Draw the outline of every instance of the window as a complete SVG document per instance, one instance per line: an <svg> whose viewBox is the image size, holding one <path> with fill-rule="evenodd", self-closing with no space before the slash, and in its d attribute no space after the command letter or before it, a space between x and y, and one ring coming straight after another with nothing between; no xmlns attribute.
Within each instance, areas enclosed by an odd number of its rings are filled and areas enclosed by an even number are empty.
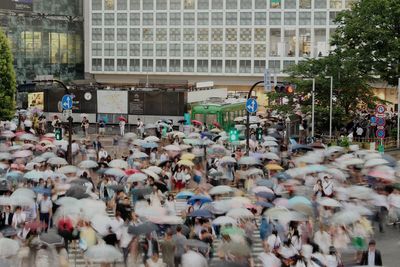
<svg viewBox="0 0 400 267"><path fill-rule="evenodd" d="M284 56L290 57L294 57L296 53L296 31L294 30L285 30L284 33L284 38L285 52Z"/></svg>
<svg viewBox="0 0 400 267"><path fill-rule="evenodd" d="M237 55L237 45L235 44L227 44L225 48L225 56L228 57L236 57Z"/></svg>
<svg viewBox="0 0 400 267"><path fill-rule="evenodd" d="M130 25L133 26L139 26L140 24L140 13L131 13L130 16Z"/></svg>
<svg viewBox="0 0 400 267"><path fill-rule="evenodd" d="M197 47L197 57L208 57L208 56L209 50L208 52L209 47L208 44L198 44Z"/></svg>
<svg viewBox="0 0 400 267"><path fill-rule="evenodd" d="M216 28L212 28L211 31L211 40L214 41L222 41L223 39L223 29Z"/></svg>
<svg viewBox="0 0 400 267"><path fill-rule="evenodd" d="M117 10L127 10L127 0L117 0Z"/></svg>
<svg viewBox="0 0 400 267"><path fill-rule="evenodd" d="M156 56L167 56L167 44L156 44Z"/></svg>
<svg viewBox="0 0 400 267"><path fill-rule="evenodd" d="M339 12L329 12L329 17L330 25L335 25L335 22L334 22Z"/></svg>
<svg viewBox="0 0 400 267"><path fill-rule="evenodd" d="M212 8L213 10L218 9L223 9L223 0L211 0L212 2Z"/></svg>
<svg viewBox="0 0 400 267"><path fill-rule="evenodd" d="M267 7L267 0L255 0L255 8L258 9L266 9Z"/></svg>
<svg viewBox="0 0 400 267"><path fill-rule="evenodd" d="M192 28L186 28L184 29L183 30L183 40L186 41L194 41L195 39L194 31L196 31Z"/></svg>
<svg viewBox="0 0 400 267"><path fill-rule="evenodd" d="M295 61L291 60L284 60L283 63L283 70L286 70L291 66L295 65Z"/></svg>
<svg viewBox="0 0 400 267"><path fill-rule="evenodd" d="M181 0L170 0L170 9L173 10L180 10L181 8Z"/></svg>
<svg viewBox="0 0 400 267"><path fill-rule="evenodd" d="M311 12L299 12L299 25L311 25Z"/></svg>
<svg viewBox="0 0 400 267"><path fill-rule="evenodd" d="M112 43L104 43L104 56L114 56L114 44Z"/></svg>
<svg viewBox="0 0 400 267"><path fill-rule="evenodd" d="M251 57L251 45L249 44L240 44L240 57Z"/></svg>
<svg viewBox="0 0 400 267"><path fill-rule="evenodd" d="M274 9L281 8L281 0L270 0L270 7Z"/></svg>
<svg viewBox="0 0 400 267"><path fill-rule="evenodd" d="M341 9L342 7L342 0L330 0L330 8L333 9Z"/></svg>
<svg viewBox="0 0 400 267"><path fill-rule="evenodd" d="M142 56L145 57L152 57L153 55L153 48L154 48L153 44L144 43L143 45L142 43Z"/></svg>
<svg viewBox="0 0 400 267"><path fill-rule="evenodd" d="M169 61L169 71L172 72L181 72L181 60L177 59L172 59L170 60Z"/></svg>
<svg viewBox="0 0 400 267"><path fill-rule="evenodd" d="M212 20L211 24L214 25L223 25L223 13L221 12L215 12L211 14Z"/></svg>
<svg viewBox="0 0 400 267"><path fill-rule="evenodd" d="M197 70L198 72L202 72L204 73L208 72L208 60L197 60Z"/></svg>
<svg viewBox="0 0 400 267"><path fill-rule="evenodd" d="M356 0L345 0L345 8L351 8L353 5L354 4L358 1Z"/></svg>
<svg viewBox="0 0 400 267"><path fill-rule="evenodd" d="M114 0L105 0L104 3L104 9L107 10L114 10L115 6Z"/></svg>
<svg viewBox="0 0 400 267"><path fill-rule="evenodd" d="M265 58L266 56L266 45L264 44L258 44L254 45L254 57L259 58Z"/></svg>
<svg viewBox="0 0 400 267"><path fill-rule="evenodd" d="M252 0L240 0L240 9L252 9ZM256 8L261 8L259 7L258 7Z"/></svg>
<svg viewBox="0 0 400 267"><path fill-rule="evenodd" d="M114 71L115 69L114 63L114 59L105 59L104 67L104 71Z"/></svg>
<svg viewBox="0 0 400 267"><path fill-rule="evenodd" d="M198 15L198 19L197 24L200 25L208 25L209 23L209 13L205 12L199 12Z"/></svg>
<svg viewBox="0 0 400 267"><path fill-rule="evenodd" d="M184 9L194 9L195 4L195 0L183 0L184 2Z"/></svg>
<svg viewBox="0 0 400 267"><path fill-rule="evenodd" d="M240 31L240 41L251 41L252 34L252 30L249 28L241 28Z"/></svg>
<svg viewBox="0 0 400 267"><path fill-rule="evenodd" d="M221 60L211 60L211 72L214 73L221 73L222 71L223 65L223 61Z"/></svg>
<svg viewBox="0 0 400 267"><path fill-rule="evenodd" d="M132 57L136 57L140 56L140 44L130 44L129 47L129 52L130 50L129 55Z"/></svg>
<svg viewBox="0 0 400 267"><path fill-rule="evenodd" d="M156 72L167 72L167 60L163 59L157 59L156 62Z"/></svg>
<svg viewBox="0 0 400 267"><path fill-rule="evenodd" d="M142 6L143 10L153 10L154 8L153 4L153 0L142 0Z"/></svg>
<svg viewBox="0 0 400 267"><path fill-rule="evenodd" d="M140 29L136 28L131 28L130 31L130 41L140 41Z"/></svg>
<svg viewBox="0 0 400 267"><path fill-rule="evenodd" d="M285 12L284 15L284 24L287 25L296 25L296 12Z"/></svg>
<svg viewBox="0 0 400 267"><path fill-rule="evenodd" d="M92 10L102 10L102 1L104 0L92 0Z"/></svg>
<svg viewBox="0 0 400 267"><path fill-rule="evenodd" d="M102 41L102 29L100 28L92 28L92 41Z"/></svg>
<svg viewBox="0 0 400 267"><path fill-rule="evenodd" d="M264 42L266 41L266 29L264 28L256 28L254 31L254 39L255 41Z"/></svg>
<svg viewBox="0 0 400 267"><path fill-rule="evenodd" d="M92 71L102 71L102 59L98 59L94 58L92 60Z"/></svg>
<svg viewBox="0 0 400 267"><path fill-rule="evenodd" d="M237 0L226 0L226 9L237 9Z"/></svg>
<svg viewBox="0 0 400 267"><path fill-rule="evenodd" d="M102 43L92 43L92 56L100 56L101 58L102 54Z"/></svg>
<svg viewBox="0 0 400 267"><path fill-rule="evenodd" d="M254 60L254 73L264 73L266 66L266 61L264 60Z"/></svg>
<svg viewBox="0 0 400 267"><path fill-rule="evenodd" d="M281 25L281 13L273 12L274 13L270 13L269 24L272 25Z"/></svg>
<svg viewBox="0 0 400 267"><path fill-rule="evenodd" d="M197 40L202 42L210 40L209 39L209 33L208 28L200 28L202 29L198 29L197 34L198 32Z"/></svg>
<svg viewBox="0 0 400 267"><path fill-rule="evenodd" d="M223 55L223 48L222 44L212 44L211 47L211 57L222 57Z"/></svg>
<svg viewBox="0 0 400 267"><path fill-rule="evenodd" d="M140 0L130 0L130 10L140 10Z"/></svg>
<svg viewBox="0 0 400 267"><path fill-rule="evenodd" d="M271 72L272 73L279 73L281 70L280 65L280 61L278 60L270 60L268 61L269 69Z"/></svg>
<svg viewBox="0 0 400 267"><path fill-rule="evenodd" d="M268 13L264 12L255 12L254 17L255 17L254 20L254 24L257 25L266 25L266 14Z"/></svg>
<svg viewBox="0 0 400 267"><path fill-rule="evenodd" d="M252 13L250 12L241 12L240 15L240 25L251 25L252 23Z"/></svg>
<svg viewBox="0 0 400 267"><path fill-rule="evenodd" d="M225 72L228 73L237 73L237 61L235 60L225 60Z"/></svg>
<svg viewBox="0 0 400 267"><path fill-rule="evenodd" d="M117 59L117 71L127 71L127 59Z"/></svg>
<svg viewBox="0 0 400 267"><path fill-rule="evenodd" d="M184 13L184 25L194 25L195 23L195 14L193 13Z"/></svg>
<svg viewBox="0 0 400 267"><path fill-rule="evenodd" d="M117 31L117 41L127 41L127 29L125 28L118 28Z"/></svg>
<svg viewBox="0 0 400 267"><path fill-rule="evenodd" d="M237 25L237 13L235 12L226 12L226 25Z"/></svg>
<svg viewBox="0 0 400 267"><path fill-rule="evenodd" d="M296 0L285 0L285 9L296 9Z"/></svg>
<svg viewBox="0 0 400 267"><path fill-rule="evenodd" d="M270 42L270 51L269 55L272 56L278 56L282 54L281 47L280 48L281 40L281 29L270 29L270 34L269 38Z"/></svg>
<svg viewBox="0 0 400 267"><path fill-rule="evenodd" d="M251 60L240 60L239 71L241 73L251 73Z"/></svg>
<svg viewBox="0 0 400 267"><path fill-rule="evenodd" d="M178 44L173 43L169 44L169 56L174 57L180 57L181 55L181 45L179 44Z"/></svg>
<svg viewBox="0 0 400 267"><path fill-rule="evenodd" d="M159 10L167 10L167 0L157 0L156 3L156 9Z"/></svg>
<svg viewBox="0 0 400 267"><path fill-rule="evenodd" d="M193 60L185 59L187 60L183 60L183 72L194 72L194 60Z"/></svg>
<svg viewBox="0 0 400 267"><path fill-rule="evenodd" d="M188 57L194 57L195 53L195 45L193 44L183 44L183 56Z"/></svg>
<svg viewBox="0 0 400 267"><path fill-rule="evenodd" d="M319 56L317 57L324 56L327 54L326 30L327 29L315 29L314 32L314 43L312 46L314 49L314 56Z"/></svg>
<svg viewBox="0 0 400 267"><path fill-rule="evenodd" d="M130 65L129 70L132 72L139 72L140 70L140 60L138 59L130 59Z"/></svg>
<svg viewBox="0 0 400 267"><path fill-rule="evenodd" d="M237 29L235 28L227 28L226 31L226 41L237 41Z"/></svg>
<svg viewBox="0 0 400 267"><path fill-rule="evenodd" d="M326 12L314 12L314 24L317 25L326 25Z"/></svg>
<svg viewBox="0 0 400 267"><path fill-rule="evenodd" d="M104 31L104 40L107 41L114 41L115 39L114 29L112 28L105 28Z"/></svg>
<svg viewBox="0 0 400 267"><path fill-rule="evenodd" d="M126 26L127 24L127 17L128 17L127 13L118 13L117 16L117 25L120 26Z"/></svg>
<svg viewBox="0 0 400 267"><path fill-rule="evenodd" d="M311 9L311 0L300 0L299 4L299 8L302 9Z"/></svg>
<svg viewBox="0 0 400 267"><path fill-rule="evenodd" d="M153 13L143 13L142 24L147 26L149 25L153 25Z"/></svg>
<svg viewBox="0 0 400 267"><path fill-rule="evenodd" d="M167 13L157 13L156 16L156 25L165 26L167 25Z"/></svg>
<svg viewBox="0 0 400 267"><path fill-rule="evenodd" d="M143 28L142 34L143 38L143 41L153 41L153 29L149 28Z"/></svg>
<svg viewBox="0 0 400 267"><path fill-rule="evenodd" d="M114 14L112 13L107 13L105 14L104 15L104 21L106 26L111 26L115 25L115 21Z"/></svg>
<svg viewBox="0 0 400 267"><path fill-rule="evenodd" d="M171 28L170 31L170 41L181 41L181 29L177 28Z"/></svg>
<svg viewBox="0 0 400 267"><path fill-rule="evenodd" d="M209 0L198 0L198 9L201 10L208 10L209 8Z"/></svg>
<svg viewBox="0 0 400 267"><path fill-rule="evenodd" d="M153 70L153 60L151 59L143 59L142 62L142 70L145 72L152 72Z"/></svg>
<svg viewBox="0 0 400 267"><path fill-rule="evenodd" d="M156 41L167 41L167 29L162 28L158 28L157 30L156 28Z"/></svg>
<svg viewBox="0 0 400 267"><path fill-rule="evenodd" d="M327 1L325 0L314 0L314 8L319 9L326 9L327 5Z"/></svg>
<svg viewBox="0 0 400 267"><path fill-rule="evenodd" d="M310 57L311 53L311 33L310 29L300 29L299 32L299 55L303 57Z"/></svg>
<svg viewBox="0 0 400 267"><path fill-rule="evenodd" d="M179 13L170 13L170 25L181 25L181 14Z"/></svg>
<svg viewBox="0 0 400 267"><path fill-rule="evenodd" d="M127 44L125 43L120 43L118 44L117 45L117 56L127 56L128 53L126 52L128 51Z"/></svg>
<svg viewBox="0 0 400 267"><path fill-rule="evenodd" d="M103 25L102 24L102 14L96 13L92 13L92 25L99 26Z"/></svg>

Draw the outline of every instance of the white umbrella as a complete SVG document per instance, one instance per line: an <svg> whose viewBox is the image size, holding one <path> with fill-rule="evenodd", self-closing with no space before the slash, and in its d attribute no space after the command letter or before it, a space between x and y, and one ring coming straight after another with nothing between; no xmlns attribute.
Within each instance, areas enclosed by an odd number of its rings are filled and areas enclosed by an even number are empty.
<svg viewBox="0 0 400 267"><path fill-rule="evenodd" d="M279 144L274 141L265 141L262 145L265 147L274 147L279 146L277 145Z"/></svg>
<svg viewBox="0 0 400 267"><path fill-rule="evenodd" d="M58 205L61 206L69 206L67 205L73 206L78 205L79 201L78 199L71 197L62 197L58 199L54 202Z"/></svg>
<svg viewBox="0 0 400 267"><path fill-rule="evenodd" d="M27 141L38 142L39 140L37 136L36 138L36 136L32 134L26 133L27 134L23 134L17 138L23 141Z"/></svg>
<svg viewBox="0 0 400 267"><path fill-rule="evenodd" d="M68 162L63 158L59 157L56 157L48 159L47 163L51 164L52 165L68 165Z"/></svg>
<svg viewBox="0 0 400 267"><path fill-rule="evenodd" d="M362 159L356 158L350 158L352 159L348 159L346 160L340 161L340 164L344 166L359 165L364 164L364 161Z"/></svg>
<svg viewBox="0 0 400 267"><path fill-rule="evenodd" d="M266 216L270 219L273 220L283 220L289 216L290 212L287 208L283 207L273 207L269 209L263 214Z"/></svg>
<svg viewBox="0 0 400 267"><path fill-rule="evenodd" d="M245 171L245 175L247 176L256 175L262 176L264 175L263 170L256 168L250 168L249 170Z"/></svg>
<svg viewBox="0 0 400 267"><path fill-rule="evenodd" d="M81 162L80 162L78 166L80 167L78 168L84 169L88 169L97 168L98 166L97 162L96 162L92 160L85 160Z"/></svg>
<svg viewBox="0 0 400 267"><path fill-rule="evenodd" d="M41 163L46 161L46 159L45 158L41 156L38 156L34 158L31 160L31 162L36 163Z"/></svg>
<svg viewBox="0 0 400 267"><path fill-rule="evenodd" d="M155 179L155 180L159 180L159 176L154 172L153 171L148 169L144 169L143 171L142 169L142 172L151 177Z"/></svg>
<svg viewBox="0 0 400 267"><path fill-rule="evenodd" d="M374 159L381 159L382 157L382 155L378 153L369 153L364 156L364 160L369 161L367 160Z"/></svg>
<svg viewBox="0 0 400 267"><path fill-rule="evenodd" d="M234 191L230 186L222 185L218 186L216 186L212 188L211 189L209 192L210 195L217 195L230 193Z"/></svg>
<svg viewBox="0 0 400 267"><path fill-rule="evenodd" d="M123 256L121 252L115 247L110 245L103 244L99 244L88 248L86 252L84 253L86 258L87 258L92 262L102 263L106 263L119 262L123 260Z"/></svg>
<svg viewBox="0 0 400 267"><path fill-rule="evenodd" d="M367 160L364 165L364 167L369 168L369 167L373 167L381 165L384 165L390 163L386 160L381 158L376 158L368 160Z"/></svg>
<svg viewBox="0 0 400 267"><path fill-rule="evenodd" d="M229 224L236 225L237 223L237 222L234 218L226 216L221 216L217 218L211 223L214 225L224 225Z"/></svg>
<svg viewBox="0 0 400 267"><path fill-rule="evenodd" d="M6 148L2 150L5 151L11 151L9 152L13 151L16 151L22 149L22 146L20 145L14 145L10 147L4 147Z"/></svg>
<svg viewBox="0 0 400 267"><path fill-rule="evenodd" d="M159 175L160 173L161 175L162 169L160 167L156 166L151 166L146 169L148 169Z"/></svg>
<svg viewBox="0 0 400 267"><path fill-rule="evenodd" d="M142 182L146 180L147 179L147 175L142 173L136 173L131 175L127 178L127 182L129 183L138 182Z"/></svg>
<svg viewBox="0 0 400 267"><path fill-rule="evenodd" d="M338 152L343 152L344 148L339 146L331 146L327 148L325 152L325 155L331 155Z"/></svg>
<svg viewBox="0 0 400 267"><path fill-rule="evenodd" d="M160 217L148 217L148 220L151 222L158 224L176 225L182 224L183 223L183 219L181 217L175 216L162 216Z"/></svg>
<svg viewBox="0 0 400 267"><path fill-rule="evenodd" d="M29 197L30 196L20 195L11 195L10 200L13 206L32 206L35 202L35 200L34 199Z"/></svg>
<svg viewBox="0 0 400 267"><path fill-rule="evenodd" d="M263 154L262 153L261 158L272 160L280 160L280 157L274 153L270 152L268 152Z"/></svg>
<svg viewBox="0 0 400 267"><path fill-rule="evenodd" d="M6 130L8 131L4 131L1 133L1 137L2 136L6 138L14 138L16 136L15 133L14 133L11 131L10 131Z"/></svg>
<svg viewBox="0 0 400 267"><path fill-rule="evenodd" d="M46 137L51 138L55 138L55 134L53 133L47 133L43 136Z"/></svg>
<svg viewBox="0 0 400 267"><path fill-rule="evenodd" d="M341 203L334 199L332 198L324 197L322 198L317 201L321 206L332 207L341 207L342 205Z"/></svg>
<svg viewBox="0 0 400 267"><path fill-rule="evenodd" d="M0 196L0 206L6 206L11 205L9 206L13 205L12 200L11 201L10 196Z"/></svg>
<svg viewBox="0 0 400 267"><path fill-rule="evenodd" d="M345 180L348 176L349 175L340 170L335 168L328 168L326 171L327 173L331 175L335 178L341 180Z"/></svg>
<svg viewBox="0 0 400 267"><path fill-rule="evenodd" d="M351 186L347 188L346 187L347 194L352 197L360 199L371 199L375 195L373 189L362 186Z"/></svg>
<svg viewBox="0 0 400 267"><path fill-rule="evenodd" d="M80 209L82 215L85 219L90 220L96 215L101 214L107 215L105 202L101 201L102 200L97 200L86 198L78 200L78 205L77 205Z"/></svg>
<svg viewBox="0 0 400 267"><path fill-rule="evenodd" d="M358 213L350 210L344 210L334 214L331 221L335 224L340 225L346 225L354 223L360 219L361 217L362 216Z"/></svg>
<svg viewBox="0 0 400 267"><path fill-rule="evenodd" d="M164 147L164 150L169 151L179 151L177 152L181 151L181 148L179 146L173 145L168 145Z"/></svg>
<svg viewBox="0 0 400 267"><path fill-rule="evenodd" d="M225 157L221 158L219 162L222 163L232 163L232 164L236 163L236 159L232 157L228 156L223 156Z"/></svg>
<svg viewBox="0 0 400 267"><path fill-rule="evenodd" d="M149 157L146 153L138 151L134 153L134 155L133 153L131 157L134 159L147 158Z"/></svg>
<svg viewBox="0 0 400 267"><path fill-rule="evenodd" d="M13 192L11 196L26 196L32 199L35 198L35 192L33 190L26 188L19 188L17 189Z"/></svg>
<svg viewBox="0 0 400 267"><path fill-rule="evenodd" d="M69 141L63 140L54 140L53 143L55 146L63 147L67 147L69 143L67 142Z"/></svg>
<svg viewBox="0 0 400 267"><path fill-rule="evenodd" d="M274 194L273 190L269 188L266 186L257 186L253 188L250 190L254 193L265 192L269 193Z"/></svg>
<svg viewBox="0 0 400 267"><path fill-rule="evenodd" d="M137 135L135 133L129 132L130 133L125 133L124 137L122 138L127 140L129 139L133 139L132 140L137 138Z"/></svg>
<svg viewBox="0 0 400 267"><path fill-rule="evenodd" d="M103 236L107 235L109 231L108 229L111 225L112 224L112 220L109 216L102 214L97 214L90 220L91 224L91 225L99 234Z"/></svg>
<svg viewBox="0 0 400 267"><path fill-rule="evenodd" d="M126 174L123 170L116 168L110 168L105 171L105 175L117 177L121 177L126 176Z"/></svg>
<svg viewBox="0 0 400 267"><path fill-rule="evenodd" d="M46 159L47 160L51 158L53 158L58 157L52 152L46 152L40 155L40 156Z"/></svg>
<svg viewBox="0 0 400 267"><path fill-rule="evenodd" d="M271 136L265 136L264 139L264 141L272 141L277 142L278 141L275 137Z"/></svg>
<svg viewBox="0 0 400 267"><path fill-rule="evenodd" d="M196 138L194 139L198 138L201 138L201 135L200 134L196 132L193 132L189 134L188 137L189 138Z"/></svg>
<svg viewBox="0 0 400 267"><path fill-rule="evenodd" d="M24 174L24 178L36 181L39 181L39 179L43 178L43 172L34 170L30 171Z"/></svg>
<svg viewBox="0 0 400 267"><path fill-rule="evenodd" d="M247 205L251 204L251 200L249 198L243 197L234 197L230 199L229 198L229 202L231 206L232 207L237 208L246 206Z"/></svg>
<svg viewBox="0 0 400 267"><path fill-rule="evenodd" d="M121 159L116 159L112 160L109 164L108 163L109 167L116 168L124 169L128 169L128 163L125 161Z"/></svg>
<svg viewBox="0 0 400 267"><path fill-rule="evenodd" d="M17 255L18 252L20 247L18 242L12 239L8 238L0 238L0 258L6 258L11 257Z"/></svg>
<svg viewBox="0 0 400 267"><path fill-rule="evenodd" d="M135 212L138 216L147 218L148 217L161 217L166 215L167 214L167 210L165 208L159 207L143 207L141 208L137 208L135 211Z"/></svg>
<svg viewBox="0 0 400 267"><path fill-rule="evenodd" d="M21 151L17 151L13 153L13 157L16 158L23 158L27 157L32 156L33 152L29 150L19 150Z"/></svg>
<svg viewBox="0 0 400 267"><path fill-rule="evenodd" d="M12 158L11 154L7 152L3 152L1 153L0 154L0 160L7 160Z"/></svg>
<svg viewBox="0 0 400 267"><path fill-rule="evenodd" d="M226 216L236 219L245 218L253 218L254 216L254 214L247 209L243 208L235 208L227 212Z"/></svg>
<svg viewBox="0 0 400 267"><path fill-rule="evenodd" d="M241 157L238 162L239 165L254 165L259 164L259 160L253 157L243 156L245 157Z"/></svg>
<svg viewBox="0 0 400 267"><path fill-rule="evenodd" d="M159 142L160 140L158 137L154 136L149 136L145 138L144 141L149 142Z"/></svg>
<svg viewBox="0 0 400 267"><path fill-rule="evenodd" d="M72 165L67 165L62 167L57 170L58 173L66 174L73 173L77 173L79 170L76 166Z"/></svg>

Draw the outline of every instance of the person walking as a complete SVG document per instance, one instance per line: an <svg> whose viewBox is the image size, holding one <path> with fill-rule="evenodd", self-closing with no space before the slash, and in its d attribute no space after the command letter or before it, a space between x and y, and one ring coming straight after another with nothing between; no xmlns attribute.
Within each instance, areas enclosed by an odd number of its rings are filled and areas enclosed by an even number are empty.
<svg viewBox="0 0 400 267"><path fill-rule="evenodd" d="M125 127L126 123L124 119L123 121L122 118L119 123L120 131L120 135L123 136L124 136L125 132Z"/></svg>
<svg viewBox="0 0 400 267"><path fill-rule="evenodd" d="M50 221L52 216L52 212L53 204L48 194L44 194L43 197L43 198L38 204L38 210L40 221L40 222L44 224L44 230L46 233L50 225Z"/></svg>
<svg viewBox="0 0 400 267"><path fill-rule="evenodd" d="M137 120L137 129L139 138L142 138L143 136L144 130L144 126L143 122L142 122L139 117Z"/></svg>
<svg viewBox="0 0 400 267"><path fill-rule="evenodd" d="M376 249L376 244L375 240L370 240L368 248L368 250L364 251L362 255L362 257L360 263L361 266L383 266L382 259L380 251Z"/></svg>
<svg viewBox="0 0 400 267"><path fill-rule="evenodd" d="M176 249L175 244L172 238L172 231L173 230L169 229L167 231L164 239L160 244L162 255L163 262L166 264L166 267L174 267L175 265L174 261L175 249Z"/></svg>

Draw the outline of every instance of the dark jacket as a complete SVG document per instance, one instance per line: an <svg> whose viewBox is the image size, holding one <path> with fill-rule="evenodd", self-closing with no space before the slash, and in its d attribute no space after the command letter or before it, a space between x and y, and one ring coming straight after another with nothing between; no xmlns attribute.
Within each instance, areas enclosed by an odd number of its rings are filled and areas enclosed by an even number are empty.
<svg viewBox="0 0 400 267"><path fill-rule="evenodd" d="M382 266L382 259L381 254L379 250L375 250L375 266ZM363 252L362 258L360 262L360 265L364 266L368 265L368 250Z"/></svg>
<svg viewBox="0 0 400 267"><path fill-rule="evenodd" d="M0 227L4 227L5 225L5 213L3 213L5 212L1 213L0 220ZM13 217L13 213L9 213L8 220L8 225L11 226Z"/></svg>

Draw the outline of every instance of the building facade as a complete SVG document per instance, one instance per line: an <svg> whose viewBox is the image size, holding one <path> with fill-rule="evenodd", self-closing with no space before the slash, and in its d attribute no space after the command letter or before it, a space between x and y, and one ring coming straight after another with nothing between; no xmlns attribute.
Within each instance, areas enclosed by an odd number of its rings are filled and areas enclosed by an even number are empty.
<svg viewBox="0 0 400 267"><path fill-rule="evenodd" d="M14 58L14 65L18 83L28 80L33 80L38 76L51 75L55 78L66 81L82 79L84 75L83 15L83 0L26 0L22 1L6 0L0 0L0 26L9 38L11 42L11 46Z"/></svg>
<svg viewBox="0 0 400 267"><path fill-rule="evenodd" d="M263 74L266 67L271 73L281 76L283 70L289 66L307 58L327 55L330 49L329 40L335 29L334 20L340 11L351 6L354 0L90 0L87 4L85 15L86 23L86 49L86 72L93 74L95 78L107 82L129 82L136 81L145 75L155 79L185 79L193 81L211 80L218 84L231 85L249 84L249 80L258 80Z"/></svg>

